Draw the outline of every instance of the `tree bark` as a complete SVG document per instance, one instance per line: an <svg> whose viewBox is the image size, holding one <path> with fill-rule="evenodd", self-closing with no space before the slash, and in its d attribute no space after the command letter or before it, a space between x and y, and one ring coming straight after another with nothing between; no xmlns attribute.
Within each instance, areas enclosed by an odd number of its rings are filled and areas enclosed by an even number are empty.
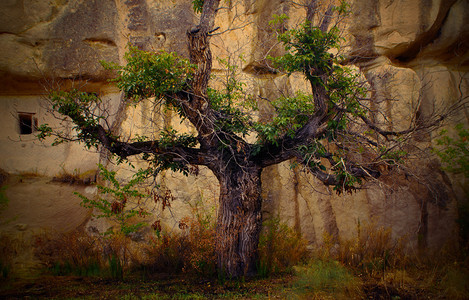
<svg viewBox="0 0 469 300"><path fill-rule="evenodd" d="M260 178L261 168L256 166L243 167L232 163L228 170L216 172L220 185L219 214L218 212L216 245L217 263L219 273L231 278L256 274L257 269L258 251L258 242L262 223L261 210L261 182Z"/></svg>

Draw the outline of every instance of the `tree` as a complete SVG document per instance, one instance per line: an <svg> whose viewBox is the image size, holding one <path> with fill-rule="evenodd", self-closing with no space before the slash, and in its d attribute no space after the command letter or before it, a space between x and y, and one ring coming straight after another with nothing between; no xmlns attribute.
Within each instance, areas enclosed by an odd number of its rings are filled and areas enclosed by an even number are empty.
<svg viewBox="0 0 469 300"><path fill-rule="evenodd" d="M325 184L331 186L338 192L352 192L367 178L380 177L379 167L383 164L396 164L406 154L403 143L413 132L434 127L442 121L444 116L426 120L415 120L408 129L400 131L384 130L375 122L365 99L366 90L353 70L341 64L341 57L330 50L339 48L340 38L338 25L333 23L333 18L346 13L347 5L328 6L321 19L317 0L308 1L305 21L296 28L279 32L279 41L285 46L285 55L271 59L277 72L301 72L310 84L311 92L270 100L276 114L269 122L256 121L245 107L256 109L256 101L242 101L242 84L231 77L222 91L209 87L212 65L210 38L214 31L214 22L221 0L193 1L195 10L201 13L199 24L187 31L190 58L186 60L172 53L160 52L144 52L132 46L126 56L127 64L123 66L107 63L106 67L118 71L114 83L124 92L127 103L135 103L154 96L157 103L175 111L195 128L197 135L192 135L169 129L162 131L159 139L127 141L113 134L104 117L95 113L100 101L99 96L75 90L51 92L50 99L56 111L68 117L74 122L77 138L89 147L101 145L121 159L139 155L147 162L152 174L168 169L188 174L192 166L207 166L213 173L220 183L220 191L216 246L218 270L232 278L256 272L257 250L262 221L261 210L261 173L264 168L292 159L303 166ZM40 139L54 134L49 126L40 126ZM247 136L257 135L256 142L248 142ZM286 16L277 16L274 22L281 22Z"/></svg>

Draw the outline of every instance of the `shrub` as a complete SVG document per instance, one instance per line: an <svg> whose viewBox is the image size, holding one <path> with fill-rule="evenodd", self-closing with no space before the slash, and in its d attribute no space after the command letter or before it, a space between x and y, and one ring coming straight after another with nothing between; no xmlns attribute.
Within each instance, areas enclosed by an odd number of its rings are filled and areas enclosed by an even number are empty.
<svg viewBox="0 0 469 300"><path fill-rule="evenodd" d="M278 217L267 220L263 223L264 227L260 237L259 246L259 264L258 268L260 276L266 276L273 273L288 271L295 265L305 261L308 257L307 245L307 241L301 237L301 235L280 221Z"/></svg>
<svg viewBox="0 0 469 300"><path fill-rule="evenodd" d="M64 275L73 274L79 276L94 276L99 275L103 265L102 256L102 250L101 245L97 239L77 230L72 232L52 235L43 235L36 237L35 244L35 254L54 275Z"/></svg>
<svg viewBox="0 0 469 300"><path fill-rule="evenodd" d="M131 250L131 246L132 242L130 238L122 234L115 234L107 237L99 236L91 236L80 230L76 230L68 233L54 234L43 235L36 237L35 248L35 254L52 274L57 275L96 276L107 276L116 279L122 279L125 272L131 268L133 262L140 260Z"/></svg>
<svg viewBox="0 0 469 300"><path fill-rule="evenodd" d="M193 272L200 275L209 276L214 274L216 270L215 260L215 233L214 224L210 218L202 218L199 214L192 218L187 217L182 220L179 225L183 232L181 233L161 233L151 238L146 247L146 251L151 260L143 267L154 272L162 271L175 273L182 271L188 273Z"/></svg>
<svg viewBox="0 0 469 300"><path fill-rule="evenodd" d="M354 299L361 298L361 284L359 279L354 277L346 268L336 261L331 261L315 260L304 267L295 267L295 274L297 278L293 285L294 289L297 293L302 294L307 297L313 295L311 298L315 298L323 296L326 294L332 299Z"/></svg>
<svg viewBox="0 0 469 300"><path fill-rule="evenodd" d="M12 270L14 257L17 253L17 247L18 241L14 239L7 235L1 235L0 238L0 277L5 279L9 277Z"/></svg>
<svg viewBox="0 0 469 300"><path fill-rule="evenodd" d="M363 229L359 221L357 224L357 236L353 239L341 241L339 249L335 258L343 263L356 269L360 272L364 272L371 275L377 273L383 272L388 268L393 268L406 265L407 257L404 251L404 245L405 239L402 238L394 242L391 234L392 232L390 228L386 228L382 226L378 227L375 222L366 223Z"/></svg>
<svg viewBox="0 0 469 300"><path fill-rule="evenodd" d="M149 214L140 204L140 200L148 195L142 193L138 188L139 184L144 182L148 174L148 170L140 170L134 174L131 180L125 184L120 183L117 178L116 172L106 169L103 165L99 164L100 174L106 184L97 186L99 194L98 197L89 198L77 192L74 193L82 199L81 206L92 209L96 212L95 218L106 218L113 221L119 225L119 230L115 230L113 226L109 228L105 235L121 234L128 235L137 232L147 224L143 222L134 222L135 217L144 217ZM127 208L131 202L135 208Z"/></svg>
<svg viewBox="0 0 469 300"><path fill-rule="evenodd" d="M190 246L186 254L187 255L185 259L184 270L188 271L191 270L203 275L212 275L216 272L215 237L215 224L209 216L202 217L196 214L196 218L187 219L186 223L188 224L188 241Z"/></svg>
<svg viewBox="0 0 469 300"><path fill-rule="evenodd" d="M184 266L184 259L186 255L186 252L189 247L188 241L186 237L178 234L169 234L163 233L157 236L150 236L149 240L144 247L147 255L150 258L140 266L147 273L158 273L162 272L173 273L178 273L182 271Z"/></svg>

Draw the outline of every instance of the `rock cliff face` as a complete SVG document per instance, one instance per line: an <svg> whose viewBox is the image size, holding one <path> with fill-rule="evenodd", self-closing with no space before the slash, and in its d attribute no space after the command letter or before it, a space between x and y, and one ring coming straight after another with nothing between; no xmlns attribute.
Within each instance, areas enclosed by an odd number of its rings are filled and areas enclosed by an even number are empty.
<svg viewBox="0 0 469 300"><path fill-rule="evenodd" d="M0 167L9 172L35 171L52 177L61 170L84 172L95 168L100 154L86 152L75 144L51 148L34 140L31 135L19 133L18 113L28 113L40 123L59 123L47 114L41 99L45 88L59 84L81 86L89 91L103 94L119 113L115 120L115 128L123 133L142 133L148 131L146 124L150 118L161 125L182 126L169 113L154 111L147 102L122 113L116 105L122 96L105 81L112 75L100 66L99 60L122 62L127 43L131 43L147 50L166 49L187 56L186 30L195 24L197 17L191 10L191 1L121 0L8 0L0 2L0 107L3 117L0 121ZM344 55L362 71L370 86L375 106L385 112L394 129L405 128L412 118L429 114L435 109L449 106L463 95L469 95L469 25L469 2L462 0L387 0L375 1L355 0L352 4L353 13L344 23ZM414 174L419 180L403 178L384 178L381 182L369 182L364 189L352 195L336 195L310 176L286 163L263 170L265 215L278 215L315 244L321 244L324 232L346 238L355 235L357 223L373 219L379 224L393 228L394 237L407 236L414 245L419 240L436 247L455 235L456 200L465 197L461 187L467 182L441 172L437 161L420 161L419 173ZM284 13L291 16L286 26L294 26L304 15L303 8L282 0L237 0L225 2L216 22L220 28L212 39L214 57L227 58L239 66L239 77L245 79L248 91L270 99L283 92L304 88L305 84L298 76L287 77L273 72L265 55L277 55L281 51L269 22L273 15ZM161 184L173 190L177 200L173 205L177 220L168 217L169 226L188 213L186 202L202 200L214 204L218 194L217 182L207 170L201 170L200 175L186 178L172 173L164 173L159 180ZM427 135L415 142L419 148L429 148L432 144L432 135ZM455 122L469 123L467 107L454 117ZM259 118L268 118L272 112L261 104ZM215 74L223 73L222 65L214 62Z"/></svg>

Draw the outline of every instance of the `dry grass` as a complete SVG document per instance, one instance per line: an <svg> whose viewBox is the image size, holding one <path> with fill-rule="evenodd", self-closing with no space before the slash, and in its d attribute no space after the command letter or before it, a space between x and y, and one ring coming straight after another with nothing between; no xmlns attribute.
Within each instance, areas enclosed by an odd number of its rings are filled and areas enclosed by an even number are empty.
<svg viewBox="0 0 469 300"><path fill-rule="evenodd" d="M354 276L353 273L337 261L331 261L315 260L303 267L296 267L295 270L296 279L293 284L295 293L301 298L308 299L362 299L363 297L362 283L360 279Z"/></svg>
<svg viewBox="0 0 469 300"><path fill-rule="evenodd" d="M102 245L98 239L81 231L78 230L67 233L57 234L46 234L36 237L35 244L35 254L41 261L47 269L51 270L54 275L63 275L74 274L79 276L94 275L99 275L103 262L103 249Z"/></svg>
<svg viewBox="0 0 469 300"><path fill-rule="evenodd" d="M9 277L12 270L13 265L15 257L18 252L18 241L7 235L1 235L0 238L0 278L5 279Z"/></svg>
<svg viewBox="0 0 469 300"><path fill-rule="evenodd" d="M65 170L62 170L62 171L53 177L52 180L54 182L58 182L71 184L86 185L92 184L96 182L96 171L92 171L86 172L82 174L78 171L76 170L72 173L69 172Z"/></svg>
<svg viewBox="0 0 469 300"><path fill-rule="evenodd" d="M457 249L448 247L438 252L424 254L420 253L411 255L405 252L404 241L393 241L389 229L377 226L373 223L361 225L355 238L342 241L338 247L334 244L334 240L326 235L324 247L309 256L306 250L306 241L290 228L275 219L266 223L259 247L260 261L259 278L281 274L289 278L289 284L285 286L291 294L300 299L357 299L364 298L389 299L396 297L413 299L428 298L469 299L469 291L467 285L469 281L469 259ZM173 274L170 276L192 276L201 280L212 280L215 273L215 235L213 221L195 216L182 221L179 233L155 233L147 236L147 241L135 242L123 235L115 235L108 237L96 236L92 237L78 231L65 234L37 238L36 254L54 275L70 274L82 276L98 276L119 279L142 275ZM5 252L2 257L11 255Z"/></svg>
<svg viewBox="0 0 469 300"><path fill-rule="evenodd" d="M406 249L406 238L394 240L391 235L391 229L379 226L374 222L363 224L357 223L357 234L354 238L347 240L341 240L337 248L336 241L326 234L324 236L324 245L313 254L316 260L323 261L335 261L346 267L353 275L363 281L363 289L371 298L380 297L401 297L415 299L425 297L455 299L469 299L469 290L465 283L469 282L469 260L464 253L464 249L459 249L453 245L449 245L437 251L424 251L412 252Z"/></svg>
<svg viewBox="0 0 469 300"><path fill-rule="evenodd" d="M195 217L191 218L187 217L180 222L181 233L162 233L158 236L152 236L145 249L150 260L146 264L145 268L154 272L171 272L176 273L181 272L190 273L194 273L205 276L209 276L214 274L216 270L215 265L215 235L214 224L199 217Z"/></svg>
<svg viewBox="0 0 469 300"><path fill-rule="evenodd" d="M184 258L188 245L187 239L183 236L179 235L163 234L158 237L152 235L149 241L143 246L148 259L142 263L140 267L144 270L145 274L166 273L171 273L175 274L179 273L183 270L185 262Z"/></svg>
<svg viewBox="0 0 469 300"><path fill-rule="evenodd" d="M307 241L299 234L285 224L281 222L279 218L273 218L264 222L264 227L260 237L259 248L259 272L261 276L266 276L272 274L291 271L292 267L307 261L309 254L307 248Z"/></svg>
<svg viewBox="0 0 469 300"><path fill-rule="evenodd" d="M382 274L387 270L403 267L407 264L409 258L405 250L406 239L402 238L395 241L392 237L392 232L390 228L386 228L382 226L377 226L375 222L370 222L363 225L357 223L357 235L355 238L341 241L337 253L332 254L334 258L355 270L369 275Z"/></svg>

